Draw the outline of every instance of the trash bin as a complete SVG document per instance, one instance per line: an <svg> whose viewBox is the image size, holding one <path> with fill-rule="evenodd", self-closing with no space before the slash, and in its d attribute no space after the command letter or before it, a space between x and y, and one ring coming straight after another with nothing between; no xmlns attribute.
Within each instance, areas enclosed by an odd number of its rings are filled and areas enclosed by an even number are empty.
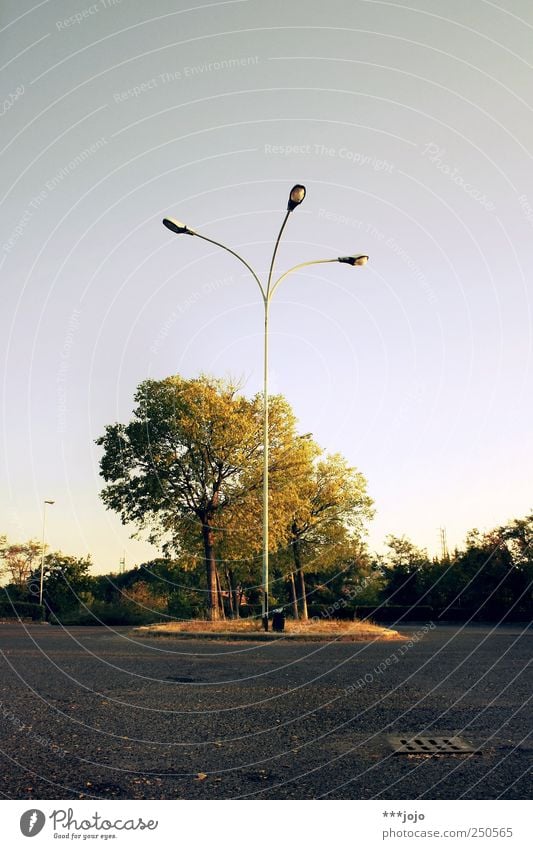
<svg viewBox="0 0 533 849"><path fill-rule="evenodd" d="M284 612L282 608L273 611L272 618L272 630L276 632L283 632L285 625L285 616Z"/></svg>

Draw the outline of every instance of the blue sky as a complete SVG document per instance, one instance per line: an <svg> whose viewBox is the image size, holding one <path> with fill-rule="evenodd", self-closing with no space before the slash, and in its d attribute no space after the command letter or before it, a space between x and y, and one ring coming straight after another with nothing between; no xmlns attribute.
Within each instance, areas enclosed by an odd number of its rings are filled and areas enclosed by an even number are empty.
<svg viewBox="0 0 533 849"><path fill-rule="evenodd" d="M449 545L459 544L470 527L490 528L532 508L531 278L533 233L531 7L527 2L417 2L258 2L140 4L100 0L96 3L4 3L0 18L3 43L1 214L2 478L0 531L17 540L39 535L42 499L56 499L48 515L49 544L71 553L92 553L97 570L116 568L124 550L130 566L150 553L99 501L98 449L93 443L108 422L129 420L135 388L143 378L204 372L241 378L250 395L260 389L262 370L262 307L254 282L231 257L194 238L174 238L159 222L168 213L238 250L264 275L292 183L305 183L308 197L291 217L279 255L280 271L301 261L362 251L372 257L365 269L333 264L310 269L285 281L276 294L271 313L271 388L289 398L301 423L328 450L341 452L366 475L377 510L369 540L380 548L386 533L403 534L437 552L440 526L446 527Z"/></svg>

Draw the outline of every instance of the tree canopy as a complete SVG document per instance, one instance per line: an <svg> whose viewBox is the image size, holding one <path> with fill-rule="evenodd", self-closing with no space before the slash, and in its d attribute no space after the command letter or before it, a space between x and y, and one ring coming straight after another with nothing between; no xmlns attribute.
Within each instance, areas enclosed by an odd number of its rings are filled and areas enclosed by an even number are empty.
<svg viewBox="0 0 533 849"><path fill-rule="evenodd" d="M31 578L32 573L40 559L42 552L42 545L36 540L30 540L24 543L14 543L8 544L7 539L4 535L0 540L0 574L4 577L20 591L24 590Z"/></svg>

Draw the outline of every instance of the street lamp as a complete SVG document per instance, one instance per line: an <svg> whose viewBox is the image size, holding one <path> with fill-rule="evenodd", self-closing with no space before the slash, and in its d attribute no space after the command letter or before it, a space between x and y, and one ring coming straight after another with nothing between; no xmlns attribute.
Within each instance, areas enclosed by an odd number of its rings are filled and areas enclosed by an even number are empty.
<svg viewBox="0 0 533 849"><path fill-rule="evenodd" d="M354 256L339 257L338 260L340 262L349 264L353 266L361 266L365 265L368 261L369 257L366 255L352 255Z"/></svg>
<svg viewBox="0 0 533 849"><path fill-rule="evenodd" d="M263 521L262 582L262 619L264 630L268 631L269 601L269 556L268 552L269 534L269 518L268 503L269 485L268 392L268 344L269 310L271 300L280 283L289 275L305 267L325 263L338 262L356 266L365 265L368 260L367 254L355 254L349 256L307 261L292 267L285 272L272 284L273 273L278 247L287 221L292 211L303 202L307 192L303 185L295 184L289 194L287 209L274 246L266 287L264 287L258 275L244 258L227 246L191 229L177 218L165 217L162 222L165 227L175 234L184 234L198 237L230 253L244 265L252 275L260 290L264 307L263 412Z"/></svg>
<svg viewBox="0 0 533 849"><path fill-rule="evenodd" d="M41 557L40 580L39 600L39 604L42 605L43 599L43 587L44 569L45 547L45 533L46 511L46 505L53 505L55 502L52 500L44 500L43 507L43 514L42 537Z"/></svg>
<svg viewBox="0 0 533 849"><path fill-rule="evenodd" d="M304 186L297 183L291 190L289 194L288 204L287 209L292 212L304 199L306 194L306 190Z"/></svg>

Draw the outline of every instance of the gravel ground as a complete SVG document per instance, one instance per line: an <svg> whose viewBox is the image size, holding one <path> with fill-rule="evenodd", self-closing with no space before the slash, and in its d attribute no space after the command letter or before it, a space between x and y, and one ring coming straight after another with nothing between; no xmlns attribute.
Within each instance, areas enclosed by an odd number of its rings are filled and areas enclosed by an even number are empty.
<svg viewBox="0 0 533 849"><path fill-rule="evenodd" d="M531 679L526 668L531 655L531 632L516 626L503 628L439 626L414 642L334 643L259 643L140 637L127 629L81 628L62 629L44 625L0 624L0 790L5 798L28 799L128 798L415 799L528 799L531 761ZM393 755L386 734L460 734L480 747L481 754L445 756ZM420 625L399 628L406 636L423 629Z"/></svg>

